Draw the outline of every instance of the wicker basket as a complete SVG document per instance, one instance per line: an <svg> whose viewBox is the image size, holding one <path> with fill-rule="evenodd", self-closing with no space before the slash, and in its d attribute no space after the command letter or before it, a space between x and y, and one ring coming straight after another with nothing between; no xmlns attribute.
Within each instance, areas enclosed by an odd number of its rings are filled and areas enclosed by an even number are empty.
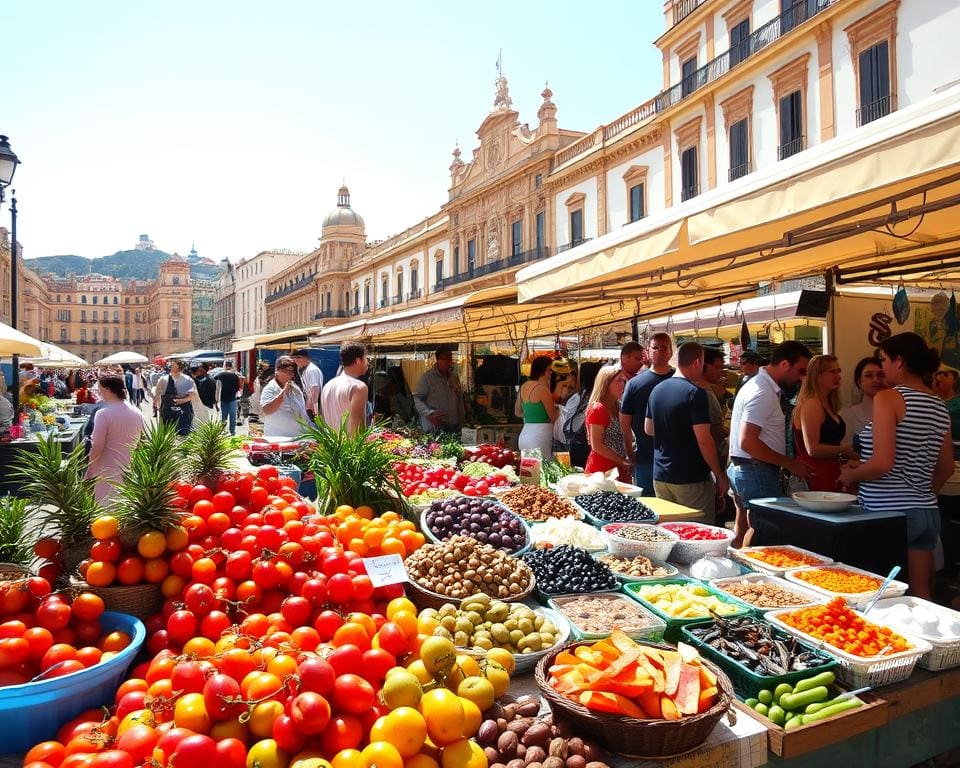
<svg viewBox="0 0 960 768"><path fill-rule="evenodd" d="M71 581L71 587L75 589L90 592L101 597L107 610L128 614L144 620L161 610L164 600L159 584L147 583L127 586L121 585L102 587L89 585L84 581L74 577Z"/></svg>
<svg viewBox="0 0 960 768"><path fill-rule="evenodd" d="M557 693L547 680L547 672L556 656L563 650L570 651L589 642L577 642L551 652L538 662L535 672L535 679L541 693L546 699L556 718L567 720L572 724L577 735L592 738L611 752L637 759L644 758L658 759L679 755L695 749L705 741L732 704L734 697L732 683L724 672L713 663L701 658L701 662L717 677L718 697L716 703L706 712L676 720L640 719L595 712ZM667 645L645 644L651 647L672 650Z"/></svg>
<svg viewBox="0 0 960 768"><path fill-rule="evenodd" d="M14 563L1 562L0 565L0 582L17 581L34 575L28 568Z"/></svg>
<svg viewBox="0 0 960 768"><path fill-rule="evenodd" d="M447 596L426 589L418 584L411 577L404 585L407 595L421 611L425 608L439 608L447 603L459 605L461 598ZM529 587L524 591L516 595L504 598L496 598L506 602L521 602L531 595L535 587L535 577L531 571Z"/></svg>

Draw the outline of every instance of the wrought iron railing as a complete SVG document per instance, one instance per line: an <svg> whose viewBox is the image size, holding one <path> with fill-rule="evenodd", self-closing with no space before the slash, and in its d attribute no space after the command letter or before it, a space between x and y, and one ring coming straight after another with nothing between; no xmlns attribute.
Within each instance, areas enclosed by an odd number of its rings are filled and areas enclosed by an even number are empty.
<svg viewBox="0 0 960 768"><path fill-rule="evenodd" d="M465 272L442 279L441 283L434 286L435 291L444 290L448 287L490 274L544 258L550 255L549 248L545 247L532 249L481 265L468 268Z"/></svg>
<svg viewBox="0 0 960 768"><path fill-rule="evenodd" d="M750 171L750 163L748 162L729 167L728 176L728 180L733 181L747 175Z"/></svg>
<svg viewBox="0 0 960 768"><path fill-rule="evenodd" d="M345 318L349 315L346 310L336 309L329 309L316 313L313 318L316 320L332 318Z"/></svg>
<svg viewBox="0 0 960 768"><path fill-rule="evenodd" d="M356 306L353 306L349 311L350 316L356 316L360 314L360 308Z"/></svg>
<svg viewBox="0 0 960 768"><path fill-rule="evenodd" d="M856 110L857 125L861 126L871 122L887 115L892 111L892 98L888 95L861 107Z"/></svg>
<svg viewBox="0 0 960 768"><path fill-rule="evenodd" d="M691 184L693 185L686 186L681 189L681 201L685 201L691 199L699 194L699 184Z"/></svg>
<svg viewBox="0 0 960 768"><path fill-rule="evenodd" d="M571 241L562 245L557 248L557 253L561 253L571 249L589 241L594 238L580 238Z"/></svg>
<svg viewBox="0 0 960 768"><path fill-rule="evenodd" d="M782 160L798 153L804 149L804 138L802 135L794 139L779 145L778 150L778 160Z"/></svg>
<svg viewBox="0 0 960 768"><path fill-rule="evenodd" d="M316 275L313 273L279 290L275 291L266 297L265 303L270 303L284 297L309 285L312 284Z"/></svg>
<svg viewBox="0 0 960 768"><path fill-rule="evenodd" d="M408 301L417 299L421 298L422 293L420 289L418 289L409 292L407 296Z"/></svg>
<svg viewBox="0 0 960 768"><path fill-rule="evenodd" d="M673 18L672 23L674 26L688 16L706 0L675 0L672 11Z"/></svg>

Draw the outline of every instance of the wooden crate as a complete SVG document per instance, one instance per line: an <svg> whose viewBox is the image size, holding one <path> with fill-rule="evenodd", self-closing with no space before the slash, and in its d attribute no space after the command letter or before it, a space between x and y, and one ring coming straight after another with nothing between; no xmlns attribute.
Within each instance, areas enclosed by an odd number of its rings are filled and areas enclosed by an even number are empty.
<svg viewBox="0 0 960 768"><path fill-rule="evenodd" d="M864 701L864 706L842 713L831 718L787 731L740 702L736 702L736 708L762 723L767 729L768 735L768 750L782 759L791 759L847 739L854 735L885 725L888 721L887 702L874 694L864 694L859 697Z"/></svg>
<svg viewBox="0 0 960 768"><path fill-rule="evenodd" d="M942 671L932 672L917 668L907 681L882 687L879 692L889 705L888 719L897 718L946 700L960 696L960 667Z"/></svg>

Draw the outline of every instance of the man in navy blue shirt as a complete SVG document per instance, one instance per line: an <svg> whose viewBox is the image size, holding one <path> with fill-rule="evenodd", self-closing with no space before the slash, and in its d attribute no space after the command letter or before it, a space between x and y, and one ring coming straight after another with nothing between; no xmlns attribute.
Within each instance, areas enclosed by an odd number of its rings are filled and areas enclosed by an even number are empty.
<svg viewBox="0 0 960 768"><path fill-rule="evenodd" d="M648 351L651 367L628 380L621 402L620 420L626 456L634 465L634 483L649 493L653 488L653 441L644 432L644 422L649 397L654 388L674 375L675 371L669 364L673 353L672 340L667 333L656 333L649 339Z"/></svg>
<svg viewBox="0 0 960 768"><path fill-rule="evenodd" d="M717 495L727 493L728 482L720 464L717 446L712 434L707 391L693 383L702 376L704 356L703 347L694 341L680 345L678 352L678 374L656 386L649 396L645 420L645 432L654 442L653 485L657 496L705 513L707 524L714 523Z"/></svg>

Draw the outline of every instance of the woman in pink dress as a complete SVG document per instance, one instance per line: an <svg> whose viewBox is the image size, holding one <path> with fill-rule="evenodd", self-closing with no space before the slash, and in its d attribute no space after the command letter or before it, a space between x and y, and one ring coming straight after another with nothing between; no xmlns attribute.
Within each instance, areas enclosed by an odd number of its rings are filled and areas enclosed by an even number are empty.
<svg viewBox="0 0 960 768"><path fill-rule="evenodd" d="M91 441L87 477L96 479L95 494L97 501L103 503L114 491L114 483L120 480L124 468L129 464L132 450L145 426L144 416L141 411L128 402L124 378L116 375L104 375L99 380L99 389L104 405L95 413Z"/></svg>

